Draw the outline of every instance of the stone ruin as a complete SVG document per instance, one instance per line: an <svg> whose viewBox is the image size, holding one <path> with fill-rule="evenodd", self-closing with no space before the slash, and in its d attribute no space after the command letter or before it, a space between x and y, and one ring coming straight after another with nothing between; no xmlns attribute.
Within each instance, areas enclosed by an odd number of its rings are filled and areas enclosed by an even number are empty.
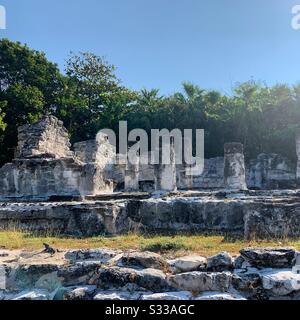
<svg viewBox="0 0 300 320"><path fill-rule="evenodd" d="M37 123L20 127L18 131L18 143L15 158L12 162L5 165L0 169L0 198L5 199L48 199L52 197L73 196L88 196L112 193L116 191L136 192L141 191L168 191L202 189L225 189L230 190L265 189L296 189L300 169L299 160L297 169L286 159L278 155L272 154L262 154L245 166L243 151L243 145L238 143L226 143L224 147L224 157L206 159L204 172L196 176L187 176L187 166L175 164L174 140L171 146L171 160L169 165L150 165L142 164L140 160L143 155L139 155L134 164L130 163L126 165L114 163L117 156L115 148L108 142L108 137L103 134L92 140L75 143L72 150L67 131L64 127L62 122L52 116L47 116ZM297 143L297 154L300 159L300 139L298 134Z"/></svg>
<svg viewBox="0 0 300 320"><path fill-rule="evenodd" d="M300 133L296 135L297 166L281 156L274 154L262 154L245 165L242 143L225 143L224 156L205 160L203 173L196 176L187 176L187 165L176 165L174 145L172 140L170 162L166 165L144 165L141 160L142 156L151 157L150 153L146 155L137 155L135 162L126 165L116 164L113 160L119 156L104 134L97 135L96 139L77 143L71 148L67 132L62 122L52 116L47 116L37 123L19 128L18 141L15 159L0 169L0 229L15 229L33 232L43 232L76 236L111 235L131 232L164 233L180 233L211 232L253 239L300 237L300 194L297 187L300 177ZM273 248L240 250L240 255L236 257L224 252L208 258L199 256L177 257L171 260L151 252L143 252L100 249L74 250L66 252L54 250L53 257L45 252L20 252L0 250L0 300L215 300L266 300L271 299L300 300L299 255L293 248Z"/></svg>
<svg viewBox="0 0 300 320"><path fill-rule="evenodd" d="M110 169L109 164L110 156L113 156L114 151L104 136L99 142L94 141L82 142L74 145L74 151L70 151L70 144L67 130L63 127L63 123L53 116L47 116L37 123L20 127L18 131L18 144L15 158L12 162L5 165L0 169L0 198L48 199L52 196L82 196L113 192L113 182L105 176Z"/></svg>
<svg viewBox="0 0 300 320"><path fill-rule="evenodd" d="M297 166L280 155L272 154L263 154L245 164L242 143L226 143L224 147L224 156L205 160L203 173L195 176L187 175L188 166L175 164L174 140L171 144L170 163L165 165L144 164L141 158L152 154L137 155L135 163L119 164L114 161L119 156L105 134L97 135L96 139L76 143L71 147L67 132L62 122L52 116L48 116L36 123L19 128L15 159L0 168L0 228L9 228L12 224L21 229L77 235L116 234L130 231L169 232L223 232L240 235L249 238L300 236L300 201L297 187L300 175L300 134L296 135Z"/></svg>
<svg viewBox="0 0 300 320"><path fill-rule="evenodd" d="M299 252L292 248L243 248L238 255L234 256L226 252L220 253L207 257L194 254L190 256L174 256L171 251L167 255L150 252L141 252L133 250L114 250L102 248L65 251L61 250L52 255L45 252L37 252L0 250L0 266L1 270L0 293L0 300L118 300L144 300L148 301L169 300L261 300L300 300L300 275L297 271L299 266L297 263L300 257Z"/></svg>

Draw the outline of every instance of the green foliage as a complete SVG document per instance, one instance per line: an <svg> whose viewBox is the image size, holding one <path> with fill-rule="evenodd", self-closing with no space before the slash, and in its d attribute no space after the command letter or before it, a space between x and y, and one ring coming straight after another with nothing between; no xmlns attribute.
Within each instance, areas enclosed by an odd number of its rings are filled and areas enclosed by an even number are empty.
<svg viewBox="0 0 300 320"><path fill-rule="evenodd" d="M66 63L66 70L65 88L64 93L61 97L55 114L64 121L65 125L69 131L73 142L81 140L92 139L100 129L107 126L110 127L118 122L124 111L127 103L131 100L134 94L127 89L121 86L114 72L116 67L111 65L103 58L87 52L83 52L78 54L71 54Z"/></svg>
<svg viewBox="0 0 300 320"><path fill-rule="evenodd" d="M14 148L17 142L17 127L26 123L38 120L43 114L50 113L54 110L57 104L57 97L62 93L62 83L63 77L60 73L56 65L48 61L43 53L29 49L26 45L22 45L18 42L12 42L3 38L0 42L0 102L6 104L5 109L5 115L0 113L0 127L4 121L6 129L2 141L0 140L0 164L12 159Z"/></svg>
<svg viewBox="0 0 300 320"><path fill-rule="evenodd" d="M183 90L169 96L161 96L158 89L148 90L144 89L136 92L123 87L115 74L115 67L102 58L90 53L71 54L66 63L65 75L61 74L56 65L48 61L43 53L29 49L26 45L4 39L0 43L0 165L10 160L17 142L17 127L26 123L35 122L45 114L54 114L62 120L69 131L72 142L94 138L99 129L110 128L117 132L119 121L128 120L128 129L142 128L149 132L153 129L205 129L205 157L222 156L224 142L242 142L245 148L246 158L250 159L263 152L282 154L295 161L295 149L294 136L300 122L300 84L293 87L281 84L270 87L254 81L238 84L231 95L224 95L216 91L208 91L190 83L183 83Z"/></svg>

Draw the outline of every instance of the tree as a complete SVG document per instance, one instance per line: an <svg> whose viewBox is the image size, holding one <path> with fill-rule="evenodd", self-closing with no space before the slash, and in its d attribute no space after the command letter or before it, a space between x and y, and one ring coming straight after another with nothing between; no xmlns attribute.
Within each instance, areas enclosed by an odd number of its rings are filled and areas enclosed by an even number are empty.
<svg viewBox="0 0 300 320"><path fill-rule="evenodd" d="M56 65L47 60L44 53L29 49L26 45L22 45L18 42L12 42L3 38L0 42L0 97L1 109L5 107L5 114L0 112L0 129L4 122L6 129L0 147L1 147L0 164L7 162L13 157L13 150L17 143L17 127L26 123L30 123L37 120L45 114L53 112L57 106L57 100L63 89L62 85L63 81L63 77L60 73Z"/></svg>
<svg viewBox="0 0 300 320"><path fill-rule="evenodd" d="M121 117L127 105L134 98L134 93L120 85L120 81L115 74L115 66L110 64L103 58L87 52L82 52L78 54L72 53L66 63L66 75L65 92L59 103L57 114L64 122L72 137L72 142L76 141L94 138L97 132L101 129L107 126L115 127L116 121L123 120Z"/></svg>

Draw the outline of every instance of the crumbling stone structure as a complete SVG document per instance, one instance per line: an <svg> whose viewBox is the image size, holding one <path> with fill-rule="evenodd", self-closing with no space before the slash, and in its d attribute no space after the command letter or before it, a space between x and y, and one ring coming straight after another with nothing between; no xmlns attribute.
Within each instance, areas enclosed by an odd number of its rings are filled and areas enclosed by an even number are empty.
<svg viewBox="0 0 300 320"><path fill-rule="evenodd" d="M279 155L273 154L262 154L245 165L242 145L238 143L226 143L224 149L224 157L205 159L204 164L204 170L201 174L194 176L187 175L189 166L185 164L176 164L174 141L171 141L170 160L168 164L162 163L162 147L160 151L160 163L156 165L150 163L146 164L140 159L147 156L150 161L152 155L151 151L140 156L136 163L121 164L117 162L118 156L114 146L110 144L107 134L99 134L96 139L75 143L72 152L67 130L64 127L62 122L52 116L46 116L37 123L20 127L18 131L18 144L15 159L11 162L0 168L0 198L10 198L48 199L54 196L81 196L96 195L118 191L137 192L168 191L199 189L222 189L237 190L256 189L262 190L269 189L295 189L300 179L300 132L296 136L296 149L298 157L297 167L289 160Z"/></svg>
<svg viewBox="0 0 300 320"><path fill-rule="evenodd" d="M226 143L224 147L224 178L225 188L235 190L245 190L247 189L245 173L245 166L243 150L243 145L239 143Z"/></svg>
<svg viewBox="0 0 300 320"><path fill-rule="evenodd" d="M225 143L224 157L208 159L204 163L204 172L197 176L187 177L188 166L176 164L174 140L171 144L169 163L147 164L140 160L154 155L150 152L140 155L135 162L121 164L114 160L122 157L109 142L107 134L100 134L93 140L76 143L71 151L66 129L56 118L49 116L35 124L25 126L19 129L19 141L15 159L0 169L0 228L6 229L14 223L21 230L41 231L48 230L56 233L78 235L117 234L134 230L146 230L150 232L204 231L223 232L241 235L248 239L252 238L281 237L298 237L300 233L299 205L299 190L261 191L250 189L295 188L296 177L300 177L300 160L296 169L286 158L272 154L262 154L245 166L242 143ZM132 192L137 191L150 191L145 194L114 192L115 190ZM298 158L300 159L300 135L296 140ZM183 192L176 192L176 189L203 189ZM158 193L153 198L152 191L166 191L162 194ZM75 199L80 202L68 202ZM160 160L163 155L160 149ZM50 204L42 203L49 200Z"/></svg>
<svg viewBox="0 0 300 320"><path fill-rule="evenodd" d="M83 153L77 152L77 157L70 149L70 144L66 129L63 126L62 122L52 116L47 116L35 124L23 126L19 130L19 141L15 159L0 169L0 198L12 198L47 199L53 196L82 196L102 193L113 192L113 182L106 178L107 163L110 158L107 153L108 143L102 140L98 142L94 159L87 151L85 158L81 157Z"/></svg>
<svg viewBox="0 0 300 320"><path fill-rule="evenodd" d="M297 185L296 180L296 168L295 164L288 159L280 155L276 154L267 154L263 153L258 155L256 159L250 160L247 168L246 166L246 176L248 188L260 190L288 189L296 189Z"/></svg>
<svg viewBox="0 0 300 320"><path fill-rule="evenodd" d="M34 124L28 124L18 128L18 145L16 155L16 159L24 159L41 157L42 158L70 158L74 155L70 150L70 144L67 130L63 126L63 122L52 116L47 116L40 121Z"/></svg>

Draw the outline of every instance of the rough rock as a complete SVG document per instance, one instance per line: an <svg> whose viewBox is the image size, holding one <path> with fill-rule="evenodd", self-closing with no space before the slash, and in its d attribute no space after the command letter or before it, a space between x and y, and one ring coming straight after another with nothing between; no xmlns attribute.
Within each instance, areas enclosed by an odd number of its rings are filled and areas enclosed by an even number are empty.
<svg viewBox="0 0 300 320"><path fill-rule="evenodd" d="M108 300L140 300L142 295L143 295L143 292L138 292L118 291L100 291L94 296L93 300L99 300L103 301Z"/></svg>
<svg viewBox="0 0 300 320"><path fill-rule="evenodd" d="M35 284L35 288L43 289L51 292L52 291L56 290L57 288L61 287L62 283L62 278L59 278L56 271L55 272L49 273L42 276L37 280Z"/></svg>
<svg viewBox="0 0 300 320"><path fill-rule="evenodd" d="M241 255L251 266L261 268L291 268L294 264L295 255L296 253L294 249L290 248L247 248L240 251Z"/></svg>
<svg viewBox="0 0 300 320"><path fill-rule="evenodd" d="M119 262L121 266L133 266L145 268L162 269L166 268L166 262L162 257L161 255L151 252L132 252L123 255Z"/></svg>
<svg viewBox="0 0 300 320"><path fill-rule="evenodd" d="M254 298L258 297L259 294L262 287L262 282L261 277L258 271L258 269L255 273L255 271L249 272L242 272L234 274L232 280L232 284L233 288L242 293L249 298Z"/></svg>
<svg viewBox="0 0 300 320"><path fill-rule="evenodd" d="M63 127L63 123L59 120L53 116L46 116L38 122L34 124L28 125L23 126L18 128L18 137L17 158L30 158L39 156L58 157L63 158L72 157L72 153L70 149L71 144L70 144L67 130Z"/></svg>
<svg viewBox="0 0 300 320"><path fill-rule="evenodd" d="M232 270L233 268L233 259L231 255L226 252L223 252L208 258L207 261L207 267L208 271L220 272L223 271Z"/></svg>
<svg viewBox="0 0 300 320"><path fill-rule="evenodd" d="M212 292L211 292L206 292L194 298L194 300L246 300L244 297L239 294L233 293Z"/></svg>
<svg viewBox="0 0 300 320"><path fill-rule="evenodd" d="M128 284L133 283L140 287L153 291L163 291L167 290L168 286L166 279L166 275L162 271L155 269L149 269L139 270L128 268L112 267L110 268L106 268L99 270L98 278L96 281L98 287L103 288L119 287L123 287Z"/></svg>
<svg viewBox="0 0 300 320"><path fill-rule="evenodd" d="M261 273L262 280L262 284L264 289L270 291L271 295L280 296L284 296L289 294L295 291L300 291L300 275L294 273L290 270L271 270L269 271L265 271Z"/></svg>
<svg viewBox="0 0 300 320"><path fill-rule="evenodd" d="M57 274L59 278L62 278L62 285L67 286L80 285L84 285L89 284L89 282L101 266L102 265L96 262L78 262L73 265L67 266L65 266L59 269Z"/></svg>
<svg viewBox="0 0 300 320"><path fill-rule="evenodd" d="M66 290L65 294L63 296L63 300L91 300L97 288L96 286L82 286L84 287L79 287L67 289Z"/></svg>
<svg viewBox="0 0 300 320"><path fill-rule="evenodd" d="M141 300L157 300L155 301L164 300L190 300L192 296L191 292L185 291L180 291L178 292L166 292L162 293L146 294L142 295Z"/></svg>
<svg viewBox="0 0 300 320"><path fill-rule="evenodd" d="M196 292L213 291L218 291L222 292L227 291L231 284L232 276L230 272L213 273L203 272L199 272L191 272L174 275L169 277L169 284L174 287L180 290Z"/></svg>
<svg viewBox="0 0 300 320"><path fill-rule="evenodd" d="M71 262L73 263L77 261L93 261L105 264L110 260L115 257L121 253L122 252L118 250L102 249L84 249L80 250L73 250L69 251L65 254L65 258Z"/></svg>
<svg viewBox="0 0 300 320"><path fill-rule="evenodd" d="M43 277L47 275L53 276L53 273L57 272L59 268L57 265L49 264L35 264L31 265L21 265L11 269L7 283L8 285L8 289L25 289L32 288L36 287L36 284L39 284L39 280Z"/></svg>
<svg viewBox="0 0 300 320"><path fill-rule="evenodd" d="M195 271L200 271L205 269L207 264L207 259L203 257L194 255L196 256L188 256L182 257L172 260L168 260L168 264L171 271L175 273Z"/></svg>
<svg viewBox="0 0 300 320"><path fill-rule="evenodd" d="M16 295L12 300L51 300L50 297L49 292L44 290L40 290L34 289L36 290L26 290Z"/></svg>
<svg viewBox="0 0 300 320"><path fill-rule="evenodd" d="M240 269L244 268L248 266L250 266L241 255L240 255L234 259L234 264L233 262L234 268L235 269ZM245 264L247 263L247 265Z"/></svg>

